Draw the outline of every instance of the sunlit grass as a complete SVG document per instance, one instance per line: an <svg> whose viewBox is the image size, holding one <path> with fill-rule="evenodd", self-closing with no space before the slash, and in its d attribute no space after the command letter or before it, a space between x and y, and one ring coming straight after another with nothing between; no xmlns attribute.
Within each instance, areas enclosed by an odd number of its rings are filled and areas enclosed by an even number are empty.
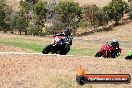
<svg viewBox="0 0 132 88"><path fill-rule="evenodd" d="M10 45L16 47L23 48L24 49L28 49L32 51L33 52L41 53L43 49L47 44L47 42L46 41L42 42L38 42L37 40L32 41L32 40L21 39L17 38L7 39L0 38L0 44L5 45ZM85 56L93 56L97 50L96 48L79 48L79 49L75 47L71 47L71 49L69 53L67 54L70 55Z"/></svg>

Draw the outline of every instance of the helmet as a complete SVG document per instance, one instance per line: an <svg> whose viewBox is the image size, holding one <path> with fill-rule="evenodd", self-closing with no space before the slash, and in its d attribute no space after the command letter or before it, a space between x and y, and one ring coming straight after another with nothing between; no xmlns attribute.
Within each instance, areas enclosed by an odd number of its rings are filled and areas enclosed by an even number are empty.
<svg viewBox="0 0 132 88"><path fill-rule="evenodd" d="M70 35L71 33L71 32L70 28L66 27L64 30L64 34L66 35Z"/></svg>
<svg viewBox="0 0 132 88"><path fill-rule="evenodd" d="M118 42L117 39L113 39L113 42Z"/></svg>
<svg viewBox="0 0 132 88"><path fill-rule="evenodd" d="M69 28L67 26L64 30L64 32L70 32Z"/></svg>

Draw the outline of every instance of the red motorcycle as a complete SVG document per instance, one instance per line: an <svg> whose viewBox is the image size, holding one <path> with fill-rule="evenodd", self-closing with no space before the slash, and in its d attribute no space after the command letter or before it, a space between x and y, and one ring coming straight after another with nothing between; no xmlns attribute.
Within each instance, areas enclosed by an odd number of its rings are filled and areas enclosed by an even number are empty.
<svg viewBox="0 0 132 88"><path fill-rule="evenodd" d="M99 52L96 53L95 57L101 57L101 56L105 58L115 58L119 56L122 50L121 48L115 49L115 47L114 49L112 45L107 43L108 44L104 44L99 51Z"/></svg>

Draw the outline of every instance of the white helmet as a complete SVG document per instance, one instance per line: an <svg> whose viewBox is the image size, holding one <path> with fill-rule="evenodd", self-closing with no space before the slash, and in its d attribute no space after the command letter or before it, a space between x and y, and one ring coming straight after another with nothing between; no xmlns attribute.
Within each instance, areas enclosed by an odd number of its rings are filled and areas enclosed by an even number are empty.
<svg viewBox="0 0 132 88"><path fill-rule="evenodd" d="M113 42L118 42L117 39L113 39Z"/></svg>

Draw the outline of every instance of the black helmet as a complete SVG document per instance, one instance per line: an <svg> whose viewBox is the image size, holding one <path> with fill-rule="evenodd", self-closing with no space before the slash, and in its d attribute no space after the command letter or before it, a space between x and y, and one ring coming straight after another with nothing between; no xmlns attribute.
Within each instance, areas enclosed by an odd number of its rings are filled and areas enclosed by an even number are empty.
<svg viewBox="0 0 132 88"><path fill-rule="evenodd" d="M67 26L64 30L64 32L70 32L69 28Z"/></svg>
<svg viewBox="0 0 132 88"><path fill-rule="evenodd" d="M64 34L66 35L70 35L71 33L71 32L70 28L66 27L64 30Z"/></svg>

